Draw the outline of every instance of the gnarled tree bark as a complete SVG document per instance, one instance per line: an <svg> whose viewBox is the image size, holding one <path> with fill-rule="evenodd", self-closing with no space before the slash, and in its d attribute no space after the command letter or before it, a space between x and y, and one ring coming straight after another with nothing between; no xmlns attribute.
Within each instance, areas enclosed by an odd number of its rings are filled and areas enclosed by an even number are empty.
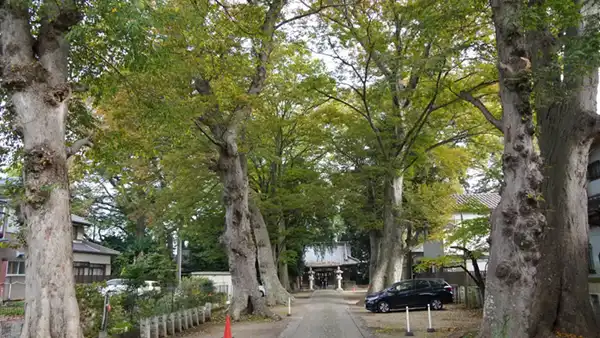
<svg viewBox="0 0 600 338"><path fill-rule="evenodd" d="M493 0L492 5L499 61L500 93L503 110L502 121L496 120L479 101L474 100L486 118L503 131L505 148L503 157L505 184L500 203L492 217L491 255L486 283L486 297L480 337L553 337L558 332L586 337L600 337L600 328L593 315L589 299L586 260L588 247L587 198L585 189L588 154L593 137L600 131L600 120L596 114L597 68L582 72L580 67L577 72L568 64L560 68L558 39L543 20L534 25L524 26L522 19L527 10L543 10L544 1L531 1L527 4L521 1ZM541 157L545 161L543 166L534 146L535 128L533 122L532 93L534 93ZM583 34L582 27L575 27L567 32L567 36L577 39ZM569 42L567 41L565 60L569 60Z"/></svg>
<svg viewBox="0 0 600 338"><path fill-rule="evenodd" d="M256 267L256 245L251 224L248 197L248 182L246 172L245 156L238 153L235 133L228 131L222 139L227 145L219 149L218 171L223 185L223 197L225 208L225 219L226 229L222 241L227 250L232 281L233 294L232 298L231 313L233 319L238 320L245 311L249 310L253 313L273 317L277 317L267 307L259 292Z"/></svg>
<svg viewBox="0 0 600 338"><path fill-rule="evenodd" d="M200 131L210 139L217 147L219 155L215 169L219 176L223 185L223 198L225 209L225 232L222 238L223 243L227 249L233 288L232 304L230 309L233 320L238 320L244 312L276 318L280 317L268 309L265 301L260 295L256 268L257 250L249 207L249 188L247 172L247 158L238 148L239 130L243 129L243 122L252 114L252 105L247 102L241 102L234 110L227 114L216 103L194 121ZM264 87L267 75L267 68L272 50L275 27L285 4L285 0L275 0L270 3L265 15L260 34L253 43L253 54L256 67L247 91L248 97L254 97L260 94ZM195 91L211 100L214 96L210 81L199 75L194 80ZM203 128L208 127L209 133Z"/></svg>
<svg viewBox="0 0 600 338"><path fill-rule="evenodd" d="M82 337L73 274L72 239L72 226L70 212L67 154L65 134L70 88L67 82L69 46L65 38L67 31L80 20L81 15L74 1L42 2L39 14L41 18L37 39L33 37L28 2L18 1L1 1L0 6L0 47L2 59L2 86L9 92L10 108L16 112L17 124L23 138L24 154L23 177L25 188L25 195L20 207L27 233L26 280L26 303L25 322L21 334L21 338L38 337L51 338Z"/></svg>
<svg viewBox="0 0 600 338"><path fill-rule="evenodd" d="M545 179L542 187L543 205L548 225L545 229L541 249L545 259L540 262L536 288L537 301L533 306L530 321L534 324L531 336L544 337L556 332L586 337L600 337L600 327L590 303L587 262L589 233L586 186L587 182L587 169L590 146L599 133L600 119L597 110L598 71L596 66L586 70L576 65L565 63L562 80L557 65L559 49L555 38L547 28L528 33L530 44L535 84L537 118L540 150L546 165L542 168ZM598 4L587 3L582 8L579 27L572 27L566 34L574 41L567 41L564 51L567 61L577 52L573 47L586 33L586 17L593 12L598 13Z"/></svg>
<svg viewBox="0 0 600 338"><path fill-rule="evenodd" d="M288 298L293 298L286 290L280 282L274 260L268 230L260 210L254 201L250 200L249 209L250 207L250 217L254 233L257 251L257 256L260 274L261 279L266 292L266 297L267 305L271 306L277 304L287 304Z"/></svg>

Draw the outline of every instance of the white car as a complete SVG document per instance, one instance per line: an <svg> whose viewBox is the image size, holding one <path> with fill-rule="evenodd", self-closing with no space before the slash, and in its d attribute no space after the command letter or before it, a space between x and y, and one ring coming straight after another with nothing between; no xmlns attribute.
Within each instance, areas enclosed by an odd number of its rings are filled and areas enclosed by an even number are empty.
<svg viewBox="0 0 600 338"><path fill-rule="evenodd" d="M99 291L104 295L108 293L113 294L119 294L128 291L129 287L127 279L113 279L106 282L107 286ZM137 293L140 295L151 291L160 292L161 289L158 281L145 281L143 286L142 286L137 289Z"/></svg>
<svg viewBox="0 0 600 338"><path fill-rule="evenodd" d="M143 287L138 288L138 293L141 294L147 292L152 292L150 291L156 292L160 292L161 289L160 286L159 282L155 281L146 281L143 283L145 283Z"/></svg>
<svg viewBox="0 0 600 338"><path fill-rule="evenodd" d="M114 294L118 294L123 292L127 290L128 287L126 279L111 279L106 282L107 286L104 288L100 289L101 294L105 295L108 293Z"/></svg>
<svg viewBox="0 0 600 338"><path fill-rule="evenodd" d="M266 293L265 289L263 285L259 285L259 292L260 292L262 297L263 297L267 294Z"/></svg>

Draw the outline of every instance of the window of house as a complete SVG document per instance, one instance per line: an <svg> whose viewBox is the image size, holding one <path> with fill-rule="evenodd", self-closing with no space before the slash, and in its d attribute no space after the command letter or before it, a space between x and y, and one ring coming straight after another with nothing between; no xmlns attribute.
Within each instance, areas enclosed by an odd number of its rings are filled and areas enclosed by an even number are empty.
<svg viewBox="0 0 600 338"><path fill-rule="evenodd" d="M87 282L85 277L88 273L88 271L89 263L85 262L74 262L73 270L75 278L76 283L83 283Z"/></svg>
<svg viewBox="0 0 600 338"><path fill-rule="evenodd" d="M588 165L587 172L588 179L591 181L595 180L600 179L600 161L593 161Z"/></svg>
<svg viewBox="0 0 600 338"><path fill-rule="evenodd" d="M25 275L25 262L23 261L9 261L7 266L7 270L6 275Z"/></svg>
<svg viewBox="0 0 600 338"><path fill-rule="evenodd" d="M106 276L106 265L102 264L91 264L88 262L74 262L74 275L76 283L91 283L105 280Z"/></svg>

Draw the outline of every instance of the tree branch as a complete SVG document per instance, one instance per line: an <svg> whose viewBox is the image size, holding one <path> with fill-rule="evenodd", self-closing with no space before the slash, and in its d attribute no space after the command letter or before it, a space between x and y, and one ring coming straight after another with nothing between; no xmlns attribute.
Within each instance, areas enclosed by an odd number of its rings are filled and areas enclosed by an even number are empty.
<svg viewBox="0 0 600 338"><path fill-rule="evenodd" d="M201 76L196 76L193 80L193 84L194 88L199 94L204 96L208 96L212 95L212 90L209 81L205 79Z"/></svg>
<svg viewBox="0 0 600 338"><path fill-rule="evenodd" d="M74 142L71 146L67 147L67 158L71 157L77 153L85 146L91 147L93 146L92 139L92 135L90 135L86 137L78 140Z"/></svg>
<svg viewBox="0 0 600 338"><path fill-rule="evenodd" d="M448 73L447 71L445 76L444 73L441 69L436 80L435 92L424 110L419 116L417 120L408 132L396 150L395 155L396 157L404 150L404 154L401 159L399 163L404 163L412 147L420 134L423 127L427 121L433 110L434 105L440 91L440 87L441 81Z"/></svg>
<svg viewBox="0 0 600 338"><path fill-rule="evenodd" d="M466 130L451 137L438 142L426 148L424 152L426 153L434 149L443 145L451 143L460 141L474 136L481 135L485 134L485 132L470 133ZM403 172L407 170L418 160L419 156L415 156L409 164L404 167Z"/></svg>
<svg viewBox="0 0 600 338"><path fill-rule="evenodd" d="M1 81L3 87L9 90L21 88L35 80L38 76L35 71L31 72L27 70L35 70L38 65L33 53L33 46L34 40L31 34L29 19L28 7L24 3L12 1L0 1L0 43L0 50L3 69Z"/></svg>
<svg viewBox="0 0 600 338"><path fill-rule="evenodd" d="M499 81L496 80L492 80L494 81L485 81L465 91L461 91L464 93L472 93L478 90L486 87L490 85L495 84ZM436 105L431 109L436 110L441 109L453 104L462 99L462 97L458 94L451 90L450 90L453 94L457 96L457 97L453 99L439 105ZM454 81L457 82L459 81Z"/></svg>
<svg viewBox="0 0 600 338"><path fill-rule="evenodd" d="M253 77L249 88L247 92L250 95L258 95L263 89L266 78L267 66L270 54L273 48L273 41L276 22L282 10L284 4L284 0L273 0L270 5L265 17L261 30L263 38L260 42L260 46L254 46L254 52L257 57L258 61L256 68L256 72Z"/></svg>
<svg viewBox="0 0 600 338"><path fill-rule="evenodd" d="M68 59L69 47L66 38L66 33L82 19L83 15L78 6L77 1L73 0L64 0L60 1L46 1L42 2L42 14L38 37L34 49L39 58L39 62L47 72L47 83L53 87L66 84L68 73Z"/></svg>
<svg viewBox="0 0 600 338"><path fill-rule="evenodd" d="M484 278L479 268L477 260L473 252L465 247L459 246L451 246L450 248L459 250L463 251L465 256L470 259L474 269L474 275L469 271L465 267L464 269L480 288L484 288L485 286Z"/></svg>
<svg viewBox="0 0 600 338"><path fill-rule="evenodd" d="M345 6L343 11L337 11L342 15L346 22L345 23L337 19L330 16L326 16L326 18L336 23L342 27L348 30L349 32L356 40L367 53L372 53L373 60L380 71L386 78L386 79L390 80L391 76L391 72L383 60L383 57L377 51L372 49L370 45L363 39L355 28L354 28L351 16L348 10L348 6ZM371 36L368 36L369 41Z"/></svg>
<svg viewBox="0 0 600 338"><path fill-rule="evenodd" d="M338 4L323 5L322 1L321 2L320 0L319 7L297 15L288 19L283 19L280 23L276 24L274 28L276 30L285 25L292 22L312 15L320 13L323 10L329 8L348 6L348 4L344 4L336 5Z"/></svg>
<svg viewBox="0 0 600 338"><path fill-rule="evenodd" d="M487 120L497 129L503 133L503 124L502 120L496 119L493 115L481 101L480 99L476 98L469 92L464 92L464 91L459 94L462 99L469 102L479 109Z"/></svg>
<svg viewBox="0 0 600 338"><path fill-rule="evenodd" d="M202 124L200 120L200 118L195 118L193 119L192 119L197 128L210 142L219 147L223 146L222 144L213 138L210 134L205 131Z"/></svg>

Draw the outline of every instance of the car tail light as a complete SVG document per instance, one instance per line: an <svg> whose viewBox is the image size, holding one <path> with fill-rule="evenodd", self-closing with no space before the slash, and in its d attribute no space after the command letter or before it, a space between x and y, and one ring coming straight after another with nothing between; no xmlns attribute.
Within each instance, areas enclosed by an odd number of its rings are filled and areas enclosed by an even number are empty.
<svg viewBox="0 0 600 338"><path fill-rule="evenodd" d="M446 291L452 292L453 290L452 286L448 285L445 285L444 288Z"/></svg>

